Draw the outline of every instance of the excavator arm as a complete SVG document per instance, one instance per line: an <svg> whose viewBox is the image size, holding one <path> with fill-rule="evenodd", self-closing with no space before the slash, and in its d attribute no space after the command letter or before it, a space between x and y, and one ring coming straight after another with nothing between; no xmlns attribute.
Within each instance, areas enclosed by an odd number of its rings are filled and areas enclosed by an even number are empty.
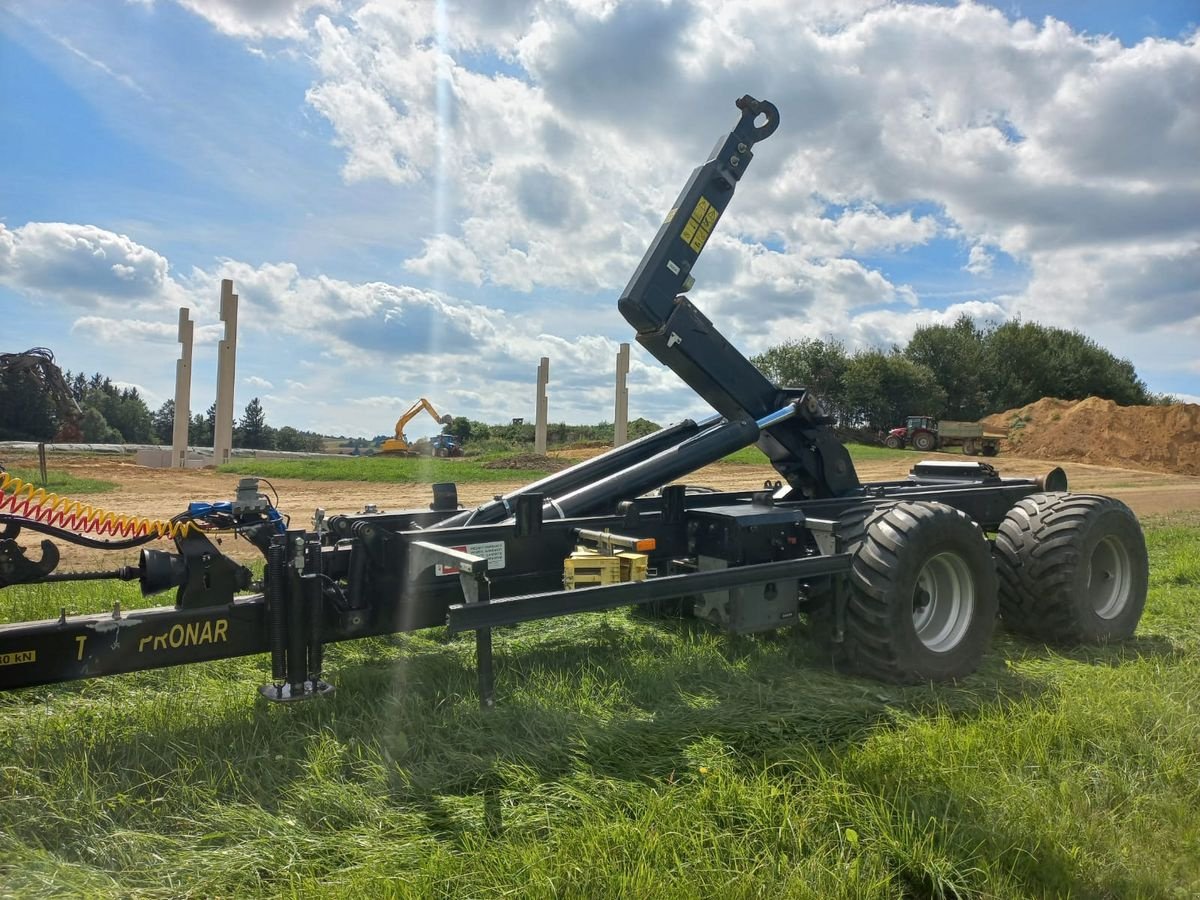
<svg viewBox="0 0 1200 900"><path fill-rule="evenodd" d="M449 425L452 421L452 417L448 415L440 415L430 402L424 398L420 398L404 413L400 416L395 425L394 437L384 442L380 448L380 452L387 453L415 454L405 435L404 430L408 423L424 410L437 422L442 425Z"/></svg>
<svg viewBox="0 0 1200 900"><path fill-rule="evenodd" d="M448 415L443 416L439 414L430 402L424 398L419 398L397 421L395 427L395 437L399 440L405 440L404 431L405 426L423 410L427 412L435 421L442 425L447 425L451 423L452 417Z"/></svg>
<svg viewBox="0 0 1200 900"><path fill-rule="evenodd" d="M692 270L753 156L752 147L775 132L780 120L775 105L746 95L735 103L743 114L734 129L719 141L707 161L694 170L617 303L623 316L636 328L638 342L672 370L728 420L759 420L790 402L796 403L797 415L764 429L757 443L792 488L808 498L841 497L859 490L860 484L852 462L816 396L802 388L781 388L772 384L752 363L726 340L684 294L693 286Z"/></svg>

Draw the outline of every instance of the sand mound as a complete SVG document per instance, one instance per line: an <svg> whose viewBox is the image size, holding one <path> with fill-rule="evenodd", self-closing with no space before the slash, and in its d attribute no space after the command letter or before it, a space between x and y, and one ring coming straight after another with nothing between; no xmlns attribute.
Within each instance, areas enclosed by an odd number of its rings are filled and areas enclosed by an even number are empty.
<svg viewBox="0 0 1200 900"><path fill-rule="evenodd" d="M1007 434L1001 451L1034 458L1074 460L1099 465L1146 469L1154 471L1200 476L1200 404L1122 407L1109 400L1091 397L1081 401L1066 401L1047 397L1029 405L984 418L981 424Z"/></svg>

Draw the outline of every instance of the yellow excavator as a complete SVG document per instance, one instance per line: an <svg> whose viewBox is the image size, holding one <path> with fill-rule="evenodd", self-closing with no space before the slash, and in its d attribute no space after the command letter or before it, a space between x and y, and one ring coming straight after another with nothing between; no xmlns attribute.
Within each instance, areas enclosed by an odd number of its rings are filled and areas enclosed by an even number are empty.
<svg viewBox="0 0 1200 900"><path fill-rule="evenodd" d="M423 410L428 412L440 425L448 425L453 421L450 415L441 416L427 399L421 398L410 407L395 423L395 437L385 440L378 450L378 453L411 456L419 455L413 444L410 444L404 432L404 427Z"/></svg>

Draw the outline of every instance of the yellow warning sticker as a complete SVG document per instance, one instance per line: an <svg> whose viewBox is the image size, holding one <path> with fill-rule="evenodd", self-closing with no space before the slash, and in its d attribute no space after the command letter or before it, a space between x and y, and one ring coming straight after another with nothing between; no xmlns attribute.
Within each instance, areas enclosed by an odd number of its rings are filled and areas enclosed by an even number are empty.
<svg viewBox="0 0 1200 900"><path fill-rule="evenodd" d="M0 666L8 666L32 663L36 662L36 650L18 651L4 652L0 653Z"/></svg>
<svg viewBox="0 0 1200 900"><path fill-rule="evenodd" d="M681 233L681 239L694 251L698 253L704 246L715 224L719 214L717 210L703 195L698 201Z"/></svg>

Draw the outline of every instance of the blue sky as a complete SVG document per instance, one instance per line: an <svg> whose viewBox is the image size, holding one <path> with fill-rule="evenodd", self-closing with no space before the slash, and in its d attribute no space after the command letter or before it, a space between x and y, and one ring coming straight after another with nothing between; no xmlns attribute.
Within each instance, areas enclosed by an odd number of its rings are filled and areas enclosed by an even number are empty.
<svg viewBox="0 0 1200 900"><path fill-rule="evenodd" d="M904 342L916 326L968 314L982 322L1018 317L1079 329L1133 363L1151 388L1200 402L1200 112L1200 63L1194 3L861 4L759 0L747 16L702 3L627 0L601 12L587 0L512 0L486 4L201 0L134 0L104 4L10 0L0 21L0 309L9 325L6 350L48 345L65 368L99 371L142 389L154 406L172 395L177 307L189 305L198 330L192 403L202 409L214 394L218 281L231 276L241 297L237 408L259 395L271 422L346 434L380 434L419 395L449 412L492 421L531 415L537 359L551 356L551 418L579 421L609 420L615 347L632 336L614 302L687 173L737 117L731 101L745 91L776 101L782 129L764 145L698 268L693 300L748 354L797 336L838 337L854 347ZM664 421L705 412L701 401L635 346L630 412Z"/></svg>

